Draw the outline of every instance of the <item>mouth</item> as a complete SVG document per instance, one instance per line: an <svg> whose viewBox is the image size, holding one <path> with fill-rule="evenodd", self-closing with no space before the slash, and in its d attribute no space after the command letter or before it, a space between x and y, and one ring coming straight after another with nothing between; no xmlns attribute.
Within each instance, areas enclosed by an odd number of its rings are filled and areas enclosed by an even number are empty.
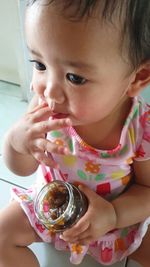
<svg viewBox="0 0 150 267"><path fill-rule="evenodd" d="M52 119L63 119L68 117L70 115L68 114L59 113L56 113L52 114Z"/></svg>

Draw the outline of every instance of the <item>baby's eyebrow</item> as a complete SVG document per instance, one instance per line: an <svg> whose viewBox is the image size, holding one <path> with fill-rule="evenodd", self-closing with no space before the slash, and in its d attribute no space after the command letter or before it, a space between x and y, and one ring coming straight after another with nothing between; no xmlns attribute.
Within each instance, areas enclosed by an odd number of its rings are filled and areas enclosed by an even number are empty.
<svg viewBox="0 0 150 267"><path fill-rule="evenodd" d="M57 62L61 62L62 65L73 67L73 68L86 70L92 72L96 72L96 68L97 69L95 65L93 64L86 63L81 61L76 61L64 60L60 60L58 57L56 60ZM41 58L42 58L42 55L38 52L32 49L28 46L27 47L30 53Z"/></svg>
<svg viewBox="0 0 150 267"><path fill-rule="evenodd" d="M61 62L63 63L61 64L75 68L81 69L85 69L91 71L95 71L96 67L95 65L87 63L80 61L73 61L65 60Z"/></svg>
<svg viewBox="0 0 150 267"><path fill-rule="evenodd" d="M31 54L35 55L39 57L42 57L40 53L32 49L28 46L27 47L27 48Z"/></svg>

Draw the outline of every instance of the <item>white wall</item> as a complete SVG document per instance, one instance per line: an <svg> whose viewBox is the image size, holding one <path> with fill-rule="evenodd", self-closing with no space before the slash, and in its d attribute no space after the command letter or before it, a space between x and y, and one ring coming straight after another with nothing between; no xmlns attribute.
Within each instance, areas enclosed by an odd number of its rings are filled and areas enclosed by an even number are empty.
<svg viewBox="0 0 150 267"><path fill-rule="evenodd" d="M23 99L25 100L29 99L30 93L29 94L30 74L31 70L28 61L28 57L26 47L24 42L23 29L24 18L25 0L0 0L0 80L2 80L18 84L21 86Z"/></svg>
<svg viewBox="0 0 150 267"><path fill-rule="evenodd" d="M18 35L19 27L19 21L18 10L17 1L15 0L0 0L0 79L15 83L20 84L20 79L18 69L18 60L17 60L19 45L19 33Z"/></svg>

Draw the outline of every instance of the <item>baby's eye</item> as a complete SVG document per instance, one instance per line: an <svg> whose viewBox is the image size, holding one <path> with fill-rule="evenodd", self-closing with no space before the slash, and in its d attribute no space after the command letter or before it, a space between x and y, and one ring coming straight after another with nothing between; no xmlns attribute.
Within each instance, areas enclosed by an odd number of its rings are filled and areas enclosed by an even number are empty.
<svg viewBox="0 0 150 267"><path fill-rule="evenodd" d="M78 75L70 73L67 73L66 76L67 79L72 83L76 85L83 85L86 81L86 79Z"/></svg>
<svg viewBox="0 0 150 267"><path fill-rule="evenodd" d="M35 68L40 71L45 71L46 69L45 65L40 62L39 62L35 60L30 60L30 62L32 62Z"/></svg>

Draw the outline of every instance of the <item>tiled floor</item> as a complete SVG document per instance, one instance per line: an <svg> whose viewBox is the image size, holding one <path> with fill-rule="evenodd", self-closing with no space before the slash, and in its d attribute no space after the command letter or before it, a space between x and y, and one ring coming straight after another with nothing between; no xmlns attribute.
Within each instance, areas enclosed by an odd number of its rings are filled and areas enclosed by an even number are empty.
<svg viewBox="0 0 150 267"><path fill-rule="evenodd" d="M27 107L27 103L21 101L21 95L20 88L16 86L13 86L7 83L0 82L0 124L1 122L0 133L1 138L0 141L0 208L4 207L8 204L10 197L10 190L13 184L27 188L34 181L35 175L30 176L25 178L16 176L9 171L4 164L2 156L2 150L3 140L5 133L10 126L23 114ZM69 263L68 255L65 253L56 251L52 246L45 244L35 244L31 246L31 247L39 259L41 267L53 267L51 266L60 267L73 267L73 265ZM80 266L83 267L100 267L100 265L98 264L88 256L87 256L83 262ZM150 93L148 88L143 94L146 99L150 102ZM113 267L123 267L125 263L114 264ZM134 267L136 266L131 266Z"/></svg>

